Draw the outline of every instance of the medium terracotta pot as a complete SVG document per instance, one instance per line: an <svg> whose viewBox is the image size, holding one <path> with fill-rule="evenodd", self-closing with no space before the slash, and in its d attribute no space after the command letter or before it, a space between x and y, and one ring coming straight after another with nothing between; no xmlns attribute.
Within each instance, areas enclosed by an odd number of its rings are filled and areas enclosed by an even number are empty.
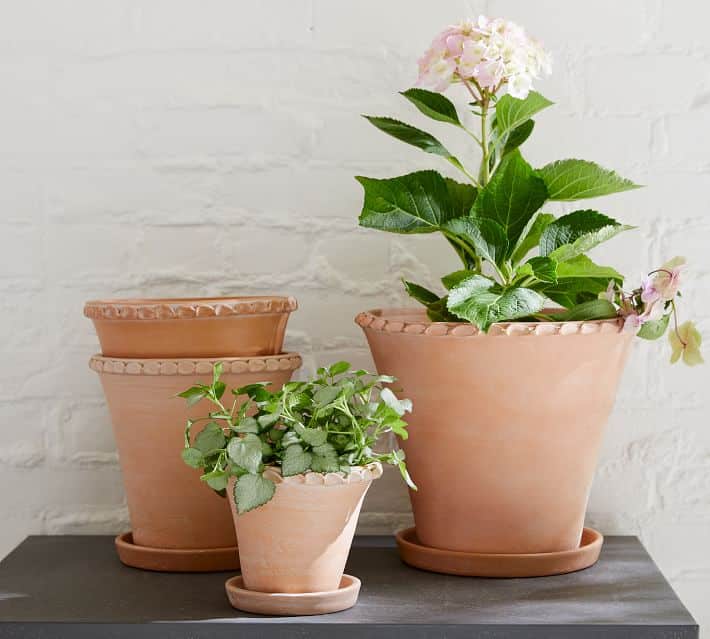
<svg viewBox="0 0 710 639"><path fill-rule="evenodd" d="M233 357L277 354L281 352L289 313L297 308L297 301L291 297L264 296L260 297L100 300L87 302L84 308L84 315L92 319L101 345L102 355L109 357L138 358L176 358Z"/></svg>
<svg viewBox="0 0 710 639"><path fill-rule="evenodd" d="M424 310L380 309L360 314L356 320L366 334L378 371L398 378L394 389L413 401L414 410L409 418L409 439L402 442L410 474L420 490L410 493L418 538L423 545L441 549L480 553L541 553L568 550L579 547L589 492L602 436L632 339L617 320L555 323L495 323L485 335L470 324L428 322Z"/></svg>
<svg viewBox="0 0 710 639"><path fill-rule="evenodd" d="M185 465L181 458L186 420L190 417L203 417L214 409L206 399L187 409L185 399L174 396L195 383L211 383L213 363L222 361L225 368L221 379L227 384L226 396L231 398L231 388L261 381L270 381L276 389L289 380L294 370L301 366L301 358L296 353L250 358L125 360L94 356L89 366L99 374L111 415L121 466L131 522L133 544L168 549L224 548L235 545L235 536L227 500L212 492L199 478L200 472Z"/></svg>
<svg viewBox="0 0 710 639"><path fill-rule="evenodd" d="M382 476L382 467L378 462L364 467L354 468L350 474L334 473L321 474L312 472L284 478L276 467L267 468L264 474L278 485L272 500L263 506L241 515L237 514L233 498L234 478L227 489L232 510L239 548L243 583L248 590L275 593L301 593L334 591L339 587L355 530L362 503L372 480Z"/></svg>

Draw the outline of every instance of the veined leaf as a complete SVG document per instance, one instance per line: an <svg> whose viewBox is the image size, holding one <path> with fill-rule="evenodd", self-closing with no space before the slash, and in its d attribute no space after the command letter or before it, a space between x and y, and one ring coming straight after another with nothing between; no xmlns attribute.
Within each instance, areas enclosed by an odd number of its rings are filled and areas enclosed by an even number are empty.
<svg viewBox="0 0 710 639"><path fill-rule="evenodd" d="M500 139L527 121L534 115L540 111L554 104L539 93L531 90L525 99L518 99L507 94L503 96L497 101L496 106L495 126L498 138Z"/></svg>
<svg viewBox="0 0 710 639"><path fill-rule="evenodd" d="M576 278L598 278L602 279L608 284L609 280L623 281L623 276L617 271L611 267L598 265L585 255L579 255L571 259L557 264L557 275L559 279Z"/></svg>
<svg viewBox="0 0 710 639"><path fill-rule="evenodd" d="M453 288L459 284L464 280L476 275L475 271L465 270L459 270L446 275L441 278L442 283L447 290L449 290Z"/></svg>
<svg viewBox="0 0 710 639"><path fill-rule="evenodd" d="M426 306L436 302L440 299L438 295L429 290L424 287L408 281L403 280L403 282L406 292L415 300Z"/></svg>
<svg viewBox="0 0 710 639"><path fill-rule="evenodd" d="M455 315L476 325L485 333L494 322L511 320L534 314L543 308L544 298L534 290L525 288L500 289L491 279L476 275L463 281L449 292L448 301L448 309Z"/></svg>
<svg viewBox="0 0 710 639"><path fill-rule="evenodd" d="M598 298L598 294L606 290L609 280L605 278L560 278L558 272L558 281L554 284L543 284L534 288L554 302L566 308L570 308L580 303Z"/></svg>
<svg viewBox="0 0 710 639"><path fill-rule="evenodd" d="M358 221L360 226L398 233L425 233L438 231L443 224L454 216L449 190L443 177L435 171L428 170L388 179L376 179L359 176L356 178L362 185L365 191L364 205Z"/></svg>
<svg viewBox="0 0 710 639"><path fill-rule="evenodd" d="M510 132L505 142L501 154L502 158L520 146L529 138L533 131L535 124L534 120L531 119L524 122Z"/></svg>
<svg viewBox="0 0 710 639"><path fill-rule="evenodd" d="M243 438L236 437L230 440L227 449L227 453L231 462L250 473L256 473L259 469L262 459L262 453L261 440L257 435L249 433Z"/></svg>
<svg viewBox="0 0 710 639"><path fill-rule="evenodd" d="M553 162L536 171L544 181L551 200L568 201L596 197L641 187L627 179L623 178L613 171L604 168L591 161L572 159L568 159Z"/></svg>
<svg viewBox="0 0 710 639"><path fill-rule="evenodd" d="M476 254L492 263L496 264L503 260L507 252L508 244L505 230L501 225L491 218L479 217L461 217L450 220L442 226L443 231L452 234L461 239L474 248Z"/></svg>
<svg viewBox="0 0 710 639"><path fill-rule="evenodd" d="M535 256L530 259L517 270L517 275L532 275L539 281L551 283L556 283L558 274L558 262L552 258L540 256Z"/></svg>
<svg viewBox="0 0 710 639"><path fill-rule="evenodd" d="M633 227L621 224L613 219L593 210L579 210L560 217L548 224L541 235L539 243L540 254L544 256L549 255L562 262L584 253L600 243L609 239L620 233Z"/></svg>
<svg viewBox="0 0 710 639"><path fill-rule="evenodd" d="M239 477L235 483L234 492L234 498L239 514L243 514L252 510L270 501L274 494L276 487L274 483L260 475L254 474L246 474Z"/></svg>
<svg viewBox="0 0 710 639"><path fill-rule="evenodd" d="M472 207L477 195L477 190L473 185L461 183L449 178L444 178L450 198L452 211L452 217L470 216Z"/></svg>
<svg viewBox="0 0 710 639"><path fill-rule="evenodd" d="M422 113L435 120L449 123L457 126L461 126L455 106L450 100L440 93L418 88L412 88L400 93L406 98Z"/></svg>
<svg viewBox="0 0 710 639"><path fill-rule="evenodd" d="M541 236L546 227L555 219L554 215L545 213L538 213L535 217L531 218L522 233L513 251L511 258L513 264L517 264L523 260L531 250L537 246Z"/></svg>
<svg viewBox="0 0 710 639"><path fill-rule="evenodd" d="M518 149L504 158L488 184L479 192L473 207L473 212L476 217L492 219L504 228L510 248L514 246L531 218L548 197L544 182L536 175L530 166L523 158Z"/></svg>
<svg viewBox="0 0 710 639"><path fill-rule="evenodd" d="M195 448L205 455L215 450L222 448L227 441L221 427L215 422L209 422L201 432L196 437L193 446Z"/></svg>
<svg viewBox="0 0 710 639"><path fill-rule="evenodd" d="M459 168L463 168L458 159L450 153L440 141L430 134L410 125L389 117L364 116L367 120L380 130L401 141L419 148L428 153L438 155L446 159Z"/></svg>
<svg viewBox="0 0 710 639"><path fill-rule="evenodd" d="M312 448L312 453L311 470L315 472L325 473L328 472L337 472L340 467L337 453L332 445L328 443Z"/></svg>
<svg viewBox="0 0 710 639"><path fill-rule="evenodd" d="M641 327L637 333L638 336L644 339L651 340L659 339L665 332L668 326L671 314L669 313L659 319L645 322Z"/></svg>
<svg viewBox="0 0 710 639"><path fill-rule="evenodd" d="M302 446L298 444L294 444L285 449L282 460L281 472L284 477L296 475L303 473L310 468L312 457L310 453L303 450Z"/></svg>
<svg viewBox="0 0 710 639"><path fill-rule="evenodd" d="M616 308L610 301L603 299L594 299L577 305L562 313L551 315L555 321L577 321L614 318L618 315Z"/></svg>

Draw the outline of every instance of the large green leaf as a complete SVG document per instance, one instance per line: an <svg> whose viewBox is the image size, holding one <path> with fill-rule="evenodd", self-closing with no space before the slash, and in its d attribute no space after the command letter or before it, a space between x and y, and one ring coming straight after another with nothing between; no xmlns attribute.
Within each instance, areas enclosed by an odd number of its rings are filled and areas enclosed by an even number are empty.
<svg viewBox="0 0 710 639"><path fill-rule="evenodd" d="M243 514L252 510L270 501L274 494L276 487L274 483L260 475L254 474L247 474L239 477L235 484L234 493L234 498L239 514Z"/></svg>
<svg viewBox="0 0 710 639"><path fill-rule="evenodd" d="M514 246L531 218L547 198L547 191L543 182L523 158L518 149L504 158L488 184L479 192L473 207L474 216L492 219L502 226L507 234L509 248Z"/></svg>
<svg viewBox="0 0 710 639"><path fill-rule="evenodd" d="M227 453L231 462L250 473L255 473L259 470L262 459L262 448L260 438L256 435L251 433L242 438L236 437L231 439L227 447Z"/></svg>
<svg viewBox="0 0 710 639"><path fill-rule="evenodd" d="M458 182L450 178L444 178L451 203L452 213L452 217L470 216L472 207L477 195L477 189L472 185Z"/></svg>
<svg viewBox="0 0 710 639"><path fill-rule="evenodd" d="M193 446L195 448L205 455L213 451L223 448L226 441L222 428L215 422L209 422L201 432L196 437Z"/></svg>
<svg viewBox="0 0 710 639"><path fill-rule="evenodd" d="M570 308L580 303L597 298L600 293L606 290L609 280L608 278L559 278L559 272L556 284L546 284L539 286L535 286L535 290L537 290L554 302L566 308ZM558 263L558 269L562 265Z"/></svg>
<svg viewBox="0 0 710 639"><path fill-rule="evenodd" d="M312 448L312 452L311 471L324 473L329 472L337 472L340 468L337 452L331 444L327 443Z"/></svg>
<svg viewBox="0 0 710 639"><path fill-rule="evenodd" d="M517 274L525 276L532 275L538 280L543 282L556 283L558 274L558 262L552 258L540 256L535 256L530 259L518 269Z"/></svg>
<svg viewBox="0 0 710 639"><path fill-rule="evenodd" d="M538 213L535 217L530 220L523 231L513 251L511 258L513 264L517 264L523 260L531 250L537 246L541 236L546 227L555 219L554 215L545 213Z"/></svg>
<svg viewBox="0 0 710 639"><path fill-rule="evenodd" d="M450 100L440 93L418 88L412 88L400 93L406 98L424 114L435 120L461 126L455 106Z"/></svg>
<svg viewBox="0 0 710 639"><path fill-rule="evenodd" d="M449 292L448 301L448 308L453 314L474 324L485 332L495 322L511 320L531 315L543 309L544 299L538 292L525 288L515 288L503 290L488 278L476 275L463 281Z"/></svg>
<svg viewBox="0 0 710 639"><path fill-rule="evenodd" d="M623 281L623 276L617 271L611 267L598 265L585 255L579 255L569 260L557 264L557 275L559 279L576 278L603 278L608 284L609 280Z"/></svg>
<svg viewBox="0 0 710 639"><path fill-rule="evenodd" d="M462 281L478 274L474 271L463 269L448 274L442 277L441 281L445 288L449 290L459 285Z"/></svg>
<svg viewBox="0 0 710 639"><path fill-rule="evenodd" d="M403 282L406 292L414 299L424 305L427 306L436 302L439 300L439 296L433 292L424 287L409 281L403 280Z"/></svg>
<svg viewBox="0 0 710 639"><path fill-rule="evenodd" d="M553 162L539 169L538 173L545 183L551 200L568 201L595 197L640 188L640 186L627 179L623 178L613 171L604 168L591 161L572 159L567 159Z"/></svg>
<svg viewBox="0 0 710 639"><path fill-rule="evenodd" d="M549 255L560 261L565 261L584 253L600 243L605 241L626 230L634 227L623 225L613 219L593 210L579 210L560 217L548 224L541 235L539 243L540 254L544 256Z"/></svg>
<svg viewBox="0 0 710 639"><path fill-rule="evenodd" d="M488 218L464 217L459 217L450 220L442 226L443 231L453 235L463 240L475 250L476 254L492 263L496 264L503 260L507 252L508 243L505 231L502 226L492 219Z"/></svg>
<svg viewBox="0 0 710 639"><path fill-rule="evenodd" d="M497 138L501 139L527 121L534 115L540 111L554 104L542 95L532 90L525 99L518 99L506 94L499 99L496 104L495 127ZM527 136L531 132L532 128L531 126Z"/></svg>
<svg viewBox="0 0 710 639"><path fill-rule="evenodd" d="M355 178L362 184L365 191L364 205L358 221L360 226L398 233L424 233L437 231L445 222L454 217L449 190L443 177L435 171L428 170L388 179L378 179L359 176Z"/></svg>
<svg viewBox="0 0 710 639"><path fill-rule="evenodd" d="M428 153L438 155L446 159L459 168L463 168L458 159L449 152L440 141L430 134L410 125L389 117L363 116L372 124L379 129L397 139L421 149Z"/></svg>
<svg viewBox="0 0 710 639"><path fill-rule="evenodd" d="M499 154L503 157L519 147L529 138L533 131L535 124L534 120L527 120L510 132L505 140L502 152Z"/></svg>
<svg viewBox="0 0 710 639"><path fill-rule="evenodd" d="M285 449L282 460L281 472L284 477L296 475L303 473L310 468L312 457L310 453L303 450L302 446L298 444L294 444Z"/></svg>
<svg viewBox="0 0 710 639"><path fill-rule="evenodd" d="M603 299L595 299L576 305L564 312L552 315L552 318L557 321L578 321L615 318L618 314L616 307L610 301Z"/></svg>

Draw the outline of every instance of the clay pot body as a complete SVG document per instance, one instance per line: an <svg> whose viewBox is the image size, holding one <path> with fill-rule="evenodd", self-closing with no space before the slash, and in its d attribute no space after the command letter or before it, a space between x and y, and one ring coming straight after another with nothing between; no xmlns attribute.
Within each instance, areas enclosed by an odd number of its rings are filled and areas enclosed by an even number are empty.
<svg viewBox="0 0 710 639"><path fill-rule="evenodd" d="M302 360L296 353L261 358L239 358L160 360L120 360L97 356L91 359L90 366L99 373L111 415L120 461L132 527L133 543L142 546L175 549L222 548L235 545L235 536L227 500L214 493L199 478L200 472L185 465L181 458L184 441L183 433L188 417L205 417L214 406L205 400L188 409L185 400L174 396L195 383L211 383L213 363L222 360L224 367L222 379L227 385L226 397L231 398L230 389L254 382L270 381L276 389L289 380L294 370L300 366Z"/></svg>
<svg viewBox="0 0 710 639"><path fill-rule="evenodd" d="M579 547L587 502L603 432L633 337L623 332L617 320L584 322L496 324L485 335L469 324L429 323L423 310L384 309L361 314L355 319L366 334L378 371L398 378L394 387L400 396L413 399L413 413L407 416L409 439L402 443L411 475L419 490L410 493L419 543L429 547L475 553L541 553L568 550Z"/></svg>
<svg viewBox="0 0 710 639"><path fill-rule="evenodd" d="M102 355L109 357L140 358L187 358L252 356L277 354L281 352L289 313L297 308L296 299L288 297L265 296L261 297L170 299L103 300L87 302L83 313L93 321L101 345Z"/></svg>
<svg viewBox="0 0 710 639"><path fill-rule="evenodd" d="M350 474L330 473L323 475L311 472L291 477L283 478L277 468L268 468L263 475L277 482L277 487L272 500L263 506L241 515L237 513L233 498L234 478L228 489L240 553L242 576L245 588L259 592L282 593L331 592L339 587L355 530L362 503L371 482L382 474L381 464L375 463L364 467L354 468Z"/></svg>

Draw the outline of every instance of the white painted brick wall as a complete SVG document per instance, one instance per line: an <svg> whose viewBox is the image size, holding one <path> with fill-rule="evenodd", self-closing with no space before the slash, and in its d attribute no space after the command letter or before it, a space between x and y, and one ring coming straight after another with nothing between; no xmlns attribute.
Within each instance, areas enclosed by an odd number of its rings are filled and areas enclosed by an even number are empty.
<svg viewBox="0 0 710 639"><path fill-rule="evenodd" d="M682 305L708 334L710 267L710 42L707 36L710 4L689 0L570 1L478 0L286 0L262 2L164 0L0 0L0 173L0 411L1 557L29 533L114 532L127 526L126 510L108 416L96 377L85 364L97 345L90 322L82 317L82 301L98 296L219 294L285 292L297 295L302 307L290 321L289 347L303 351L306 371L339 357L372 366L364 339L351 320L360 309L404 301L398 280L402 274L430 284L455 264L446 244L433 238L387 236L355 227L362 196L353 174L389 175L439 163L385 137L357 116L362 112L397 115L425 124L395 93L413 83L416 57L443 25L480 11L516 19L549 44L556 58L554 75L539 88L559 105L538 117L538 130L525 149L535 164L573 155L609 165L649 187L600 202L601 209L642 228L599 249L599 258L616 264L632 278L678 252L690 258L693 280ZM622 385L590 503L590 521L606 533L638 534L701 623L710 623L710 447L708 369L668 368L666 344L638 344ZM370 492L362 529L385 532L408 520L408 501L391 473ZM458 150L468 151L445 125L426 124Z"/></svg>

